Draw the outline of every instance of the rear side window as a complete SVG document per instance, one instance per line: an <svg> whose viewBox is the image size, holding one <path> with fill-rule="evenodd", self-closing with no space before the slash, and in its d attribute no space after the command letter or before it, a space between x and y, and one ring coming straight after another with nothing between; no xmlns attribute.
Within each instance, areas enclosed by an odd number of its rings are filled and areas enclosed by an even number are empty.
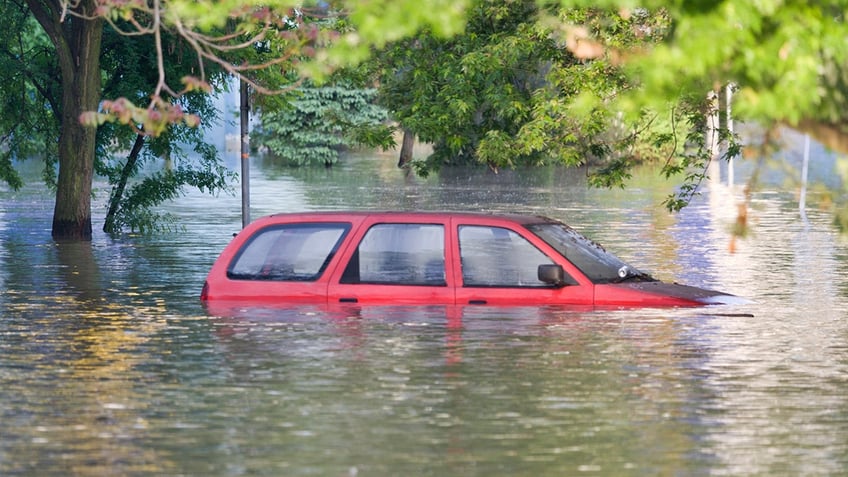
<svg viewBox="0 0 848 477"><path fill-rule="evenodd" d="M267 227L255 233L242 247L228 269L227 276L232 279L287 281L314 281L319 278L336 252L344 237L350 229L350 223L308 223L306 224L289 224Z"/></svg>
<svg viewBox="0 0 848 477"><path fill-rule="evenodd" d="M484 226L459 226L459 240L463 285L474 287L550 287L538 279L538 266L544 264L553 264L553 261L524 238L512 231L504 228Z"/></svg>
<svg viewBox="0 0 848 477"><path fill-rule="evenodd" d="M364 283L375 284L445 286L444 229L443 225L427 224L376 224L370 228L359 244L345 270L340 282L350 284Z"/></svg>

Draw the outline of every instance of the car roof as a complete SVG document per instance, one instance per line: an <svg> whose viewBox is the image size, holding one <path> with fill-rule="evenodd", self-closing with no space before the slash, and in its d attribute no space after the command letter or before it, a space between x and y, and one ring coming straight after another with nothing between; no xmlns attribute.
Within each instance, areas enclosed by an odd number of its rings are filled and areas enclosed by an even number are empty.
<svg viewBox="0 0 848 477"><path fill-rule="evenodd" d="M463 218L505 220L520 224L543 223L555 222L546 216L527 214L484 212L458 211L388 211L366 210L335 210L331 211L315 211L271 214L265 218L284 218L291 219L300 217L311 220L320 219L339 219L347 217L372 217L383 218L394 221L414 217L418 219L430 218L442 220L448 218Z"/></svg>

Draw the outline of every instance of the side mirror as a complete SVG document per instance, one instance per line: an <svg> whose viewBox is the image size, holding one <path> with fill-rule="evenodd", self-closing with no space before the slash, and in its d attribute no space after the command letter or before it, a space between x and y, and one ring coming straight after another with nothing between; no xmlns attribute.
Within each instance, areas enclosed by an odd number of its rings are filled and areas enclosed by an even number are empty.
<svg viewBox="0 0 848 477"><path fill-rule="evenodd" d="M540 281L558 287L562 287L566 285L565 274L562 266L555 264L543 264L538 266L537 276Z"/></svg>

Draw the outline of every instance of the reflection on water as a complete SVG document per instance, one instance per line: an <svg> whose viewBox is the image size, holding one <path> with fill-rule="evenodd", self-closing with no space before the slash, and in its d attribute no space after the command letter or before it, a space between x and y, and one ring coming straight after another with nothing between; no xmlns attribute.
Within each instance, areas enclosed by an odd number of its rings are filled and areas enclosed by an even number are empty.
<svg viewBox="0 0 848 477"><path fill-rule="evenodd" d="M809 229L798 222L792 195L766 190L755 195L751 212L755 232L730 254L728 230L735 217L735 192L718 186L680 215L665 214L660 204L671 186L654 182L648 170L627 191L588 190L582 175L560 170L508 171L498 175L451 169L428 179L406 176L387 160L358 159L329 170L258 168L252 178L253 217L277 211L340 208L477 209L541 213L566 221L636 266L664 279L723 290L750 298L753 304L708 309L599 311L565 307L390 307L204 308L197 299L207 269L241 223L239 198L190 195L166 207L184 220L185 233L113 240L97 234L92 244L54 243L50 238L51 199L36 185L17 193L0 190L0 475L841 475L848 471L848 246L823 215L812 215Z"/></svg>

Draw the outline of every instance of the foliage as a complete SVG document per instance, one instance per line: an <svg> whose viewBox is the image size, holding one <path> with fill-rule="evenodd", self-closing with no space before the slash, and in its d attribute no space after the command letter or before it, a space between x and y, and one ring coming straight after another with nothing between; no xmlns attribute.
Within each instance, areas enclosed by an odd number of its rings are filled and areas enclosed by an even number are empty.
<svg viewBox="0 0 848 477"><path fill-rule="evenodd" d="M0 119L2 144L0 148L0 177L15 189L23 184L12 163L12 158L23 160L33 157L45 158L45 181L55 188L56 138L60 134L61 96L59 69L52 45L22 4L6 1L2 5L9 27L0 32L3 41L0 45L0 93L4 114ZM104 226L110 232L119 232L122 225L134 226L130 217L145 215L153 219L150 209L186 186L199 185L214 191L226 189L226 179L233 177L217 164L217 153L203 142L203 129L169 123L156 140L146 140L141 160L125 171L126 157L121 157L137 137L131 129L106 125L99 129L95 170L106 177L113 186L132 178L121 176L125 172L135 177L143 170L149 171L166 156L181 162L176 173L157 172L147 178L135 178L145 183L138 191L130 190L130 198L113 195L109 201L120 203L116 211L119 219ZM103 44L104 48L100 63L104 76L103 91L107 96L143 99L151 93L156 83L156 60L150 53L153 48L153 39L141 37L126 37L109 28L104 31ZM175 105L204 116L211 126L217 115L210 95L193 93L182 96ZM184 74L194 67L182 61L187 52L185 43L181 45L177 38L171 37L165 39L172 56L162 67L171 74ZM215 81L223 79L219 69L208 71L209 77ZM183 147L196 150L197 161L191 160ZM156 190L157 181L149 179L163 178L161 191ZM145 199L140 196L143 190L151 197Z"/></svg>
<svg viewBox="0 0 848 477"><path fill-rule="evenodd" d="M848 150L845 85L847 0L808 3L797 0L745 2L670 2L646 0L637 9L631 0L544 0L540 5L523 0L461 0L433 0L423 9L417 0L247 1L164 0L157 2L114 0L0 0L8 31L3 31L3 101L27 103L2 120L0 175L12 184L11 153L42 143L50 158L51 132L60 127L58 199L71 192L75 205L59 199L53 225L86 226L92 155L89 138L59 112L64 105L96 109L91 79L102 75L90 59L99 56L99 27L104 21L128 35L149 35L156 79L150 96L109 98L111 108L83 115L90 124L110 125L106 120L125 121L144 134L166 134L162 119L196 121L176 99L188 92L213 88L209 66L238 75L259 88L292 88L292 81L306 74L322 76L339 66L360 62L372 49L389 46L379 72L388 87L387 103L404 126L437 143L436 160L478 160L495 167L556 160L567 164L603 158L612 173L610 184L627 175L627 163L651 144L697 151L698 144L669 140L668 122L656 120L685 109L684 101L731 82L739 86L735 110L740 118L758 120L767 126L786 124L808 132L832 147ZM184 39L191 53L180 59L191 73L165 71L171 54L168 37ZM332 30L309 24L309 16L337 23ZM33 29L32 14L51 35ZM16 76L21 57L31 66ZM405 84L412 100L399 102ZM268 72L269 87L259 80L259 72ZM462 31L467 22L466 32L455 40L444 39ZM686 125L678 122L676 131L688 133ZM83 138L76 149L70 137ZM61 64L62 82L55 82ZM91 48L68 48L87 43Z"/></svg>
<svg viewBox="0 0 848 477"><path fill-rule="evenodd" d="M338 161L339 151L363 144L374 146L389 146L392 140L382 125L386 118L386 111L373 103L377 90L348 88L342 85L298 88L286 108L261 112L261 127L254 136L256 143L266 148L272 154L295 166L311 165L329 165Z"/></svg>
<svg viewBox="0 0 848 477"><path fill-rule="evenodd" d="M842 130L845 126L846 88L846 58L848 50L844 40L848 30L844 17L848 4L845 0L822 2L792 0L749 2L669 2L650 0L639 4L648 9L665 9L672 20L672 27L661 43L650 49L622 48L599 37L598 41L612 53L620 54L627 64L626 73L639 81L640 87L631 91L617 106L633 111L647 105L655 107L681 95L707 91L729 83L738 85L734 106L735 113L746 120L755 120L768 126L777 122L802 129L831 128ZM590 4L618 10L632 15L639 11L627 0L588 1L584 0L561 0L558 4L568 8L583 7Z"/></svg>
<svg viewBox="0 0 848 477"><path fill-rule="evenodd" d="M257 91L269 93L274 89L265 80L275 83L297 71L321 78L338 67L357 63L369 55L372 47L380 47L386 42L407 36L426 26L438 34L449 35L462 29L465 4L463 0L433 0L425 9L415 0L342 0L328 1L272 0L258 1L230 0L199 3L193 0L170 0L159 2L99 0L94 14L110 23L114 29L128 35L151 35L155 43L158 79L149 103L141 107L123 97L97 112L87 112L81 119L92 127L112 120L127 125L143 124L145 134L157 134L169 123L185 121L192 125L197 119L172 108L164 95L175 97L197 89L209 90L204 64L213 64L246 82ZM171 87L177 79L167 73L162 66L165 48L162 39L164 32L181 37L190 45L197 60L197 74L179 76L183 88ZM60 0L66 11L73 15L86 15L75 10L76 3L71 0ZM336 24L334 28L326 28L326 23ZM270 71L277 74L264 75Z"/></svg>
<svg viewBox="0 0 848 477"><path fill-rule="evenodd" d="M3 113L0 117L0 179L16 190L24 184L14 167L14 161L36 156L45 158L45 176L52 185L55 174L54 166L57 148L54 138L58 122L53 112L60 99L55 85L43 80L56 75L56 65L52 58L49 41L30 15L22 2L3 0L1 4L4 15L4 28L0 30L0 107Z"/></svg>
<svg viewBox="0 0 848 477"><path fill-rule="evenodd" d="M733 112L738 120L755 122L772 131L785 125L809 134L829 148L848 153L848 72L848 48L844 40L848 32L845 15L848 10L848 1L842 0L824 2L793 0L746 2L670 2L649 0L640 4L641 8L665 10L671 20L671 27L659 43L649 49L635 49L611 43L601 36L592 37L602 46L606 54L620 57L625 75L640 86L616 97L613 107L632 117L647 109L660 110L669 102L719 89L728 84L735 85ZM559 0L556 4L567 8L600 7L631 15L641 11L628 0ZM588 110L597 104L597 99L585 94L583 100ZM684 183L685 187L700 181L689 176ZM675 209L680 203L673 200L669 204ZM730 150L738 149L738 145L731 141ZM848 159L843 157L838 160L843 165ZM836 210L846 205L837 203Z"/></svg>
<svg viewBox="0 0 848 477"><path fill-rule="evenodd" d="M59 130L57 197L53 220L53 237L57 239L91 240L91 212L90 207L96 136L91 127L121 123L139 134L153 136L169 132L171 124L197 125L199 117L185 112L179 98L194 91L211 91L210 70L222 70L238 76L257 90L265 88L257 82L255 72L270 71L272 80L287 80L303 59L317 58L324 69L360 56L373 46L428 26L448 34L461 28L464 1L436 0L434 10L422 9L416 14L408 15L419 6L414 0L346 0L337 2L277 0L259 2L239 0L196 2L192 0L137 1L113 0L22 0L0 0L0 11L35 18L42 31L36 34L48 39L47 63L61 67L44 81L26 79L43 85L36 96L49 97L52 91L55 101L50 106ZM156 80L151 91L143 90L150 97L141 96L141 106L127 96L112 98L98 111L101 78L108 76L100 69L101 41L105 23L120 34L136 38L147 37L153 42L148 57L153 58ZM354 28L340 32L311 26L303 20L305 11L329 17L345 18ZM173 55L167 37L184 39L192 54L178 60L187 70L172 76L166 67ZM0 167L5 178L14 181L7 158L0 158ZM178 80L183 84L181 88L171 87Z"/></svg>
<svg viewBox="0 0 848 477"><path fill-rule="evenodd" d="M348 13L349 28L311 42L299 51L313 61L301 61L301 71L314 72L361 60L369 48L395 41L382 74L388 86L387 104L403 104L390 98L404 93L404 86L422 84L406 107L391 108L403 125L436 144L436 153L428 167L455 160L479 160L495 168L520 162L539 163L553 159L567 164L604 157L608 177L598 179L615 185L627 176L628 163L641 152L651 153L650 144L699 150L697 125L677 122L673 131L657 119L691 108L684 102L731 82L739 86L734 109L739 118L767 124L786 124L809 132L828 145L846 150L845 93L845 1L811 3L798 0L750 2L671 2L648 0L636 7L631 0L547 0L539 3L518 0L451 2L423 9L405 1L309 3L305 9ZM164 24L207 28L233 17L244 32L269 21L251 4L238 3L255 21L236 15L233 2L217 2L212 9L173 2L173 15ZM267 11L281 12L292 4L271 2ZM463 18L467 25L464 34L453 41L443 39L461 29ZM434 34L408 40L423 28ZM698 165L683 154L681 165ZM540 79L550 85L548 89L533 86ZM467 74L468 80L451 81Z"/></svg>
<svg viewBox="0 0 848 477"><path fill-rule="evenodd" d="M481 162L493 168L560 163L567 165L606 164L606 181L617 183L626 176L627 165L647 157L665 157L667 150L644 145L670 145L671 141L658 142L659 135L669 138L668 124L646 114L625 122L607 103L634 86L617 65L614 58L601 56L587 35L604 36L608 42L633 48L650 45L661 39L669 20L661 13L624 16L591 8L567 10L556 8L540 10L533 0L509 1L477 0L471 4L466 32L446 40L426 34L395 44L375 58L375 70L379 76L381 100L400 124L434 146L434 154L423 164L415 164L419 171L426 172L441 165L465 162ZM583 112L577 102L581 94L590 94L596 100ZM572 24L582 25L577 33L563 27Z"/></svg>
<svg viewBox="0 0 848 477"><path fill-rule="evenodd" d="M504 1L434 0L423 9L416 0L257 1L231 0L199 3L192 0L171 0L156 3L101 0L97 14L113 21L121 18L137 26L134 31L155 34L167 29L188 39L199 57L218 60L236 50L244 55L257 44L269 45L269 55L244 62L218 62L221 66L237 73L263 70L263 66L283 66L277 59L295 59L300 73L316 74L364 60L370 49L392 44L410 47L408 53L441 48L456 60L469 52L469 74L488 73L478 68L504 54L504 68L530 66L526 40L535 35L539 47L538 58L549 58L551 44L566 44L578 59L592 58L614 68L600 71L626 77L628 84L640 87L615 91L615 99L586 89L578 92L584 105L615 102L616 109L638 116L646 106L662 112L683 95L699 94L730 82L739 85L736 109L741 118L818 129L820 139L828 131L844 137L846 44L845 0L817 2L794 0L747 2L672 2L648 0L636 4L631 0L541 0L543 16L533 2L517 0ZM300 15L338 19L348 26L329 30L309 27ZM403 43L426 29L432 38L447 38L466 29L461 42L437 42L422 38ZM523 72L528 77L539 76L540 71L532 69ZM466 106L457 101L453 106L461 113ZM483 41L494 45L489 49L480 48ZM516 50L505 49L512 40ZM209 33L227 31L226 36Z"/></svg>
<svg viewBox="0 0 848 477"><path fill-rule="evenodd" d="M685 137L687 146L678 154L668 158L661 169L661 173L667 178L683 175L683 180L677 191L666 198L664 204L669 211L679 211L686 206L698 192L700 185L708 178L707 171L715 153L710 148L708 136L711 132L707 116L716 113L717 104L712 103L706 96L701 99L691 98L681 101L680 119L690 126ZM714 132L717 136L714 140L719 144L725 144L725 149L719 158L725 160L740 155L741 146L737 137L733 135L725 128L720 128ZM673 139L676 140L678 134L673 134Z"/></svg>
<svg viewBox="0 0 848 477"><path fill-rule="evenodd" d="M214 124L218 115L211 96L200 91L191 91L165 103L171 111L193 111L192 116L206 118L200 126L187 122L159 122L160 130L152 135L138 135L136 130L109 121L98 129L98 152L95 164L96 173L106 177L112 187L107 215L102 229L109 233L119 233L125 228L141 232L151 232L168 227L169 222L157 214L152 210L163 202L179 196L186 187L195 187L211 193L230 190L229 182L235 177L222 166L216 148L205 143L205 128ZM152 38L124 36L107 27L104 36L104 51L101 64L109 79L104 85L104 95L138 100L150 95L157 82L155 58L148 54L153 48ZM181 60L190 53L190 48L178 37L165 37L172 59L162 65L168 75L186 74L194 66ZM221 88L226 86L226 77L220 68L209 67L208 73L211 82ZM126 153L136 141L141 141L141 148L135 155Z"/></svg>
<svg viewBox="0 0 848 477"><path fill-rule="evenodd" d="M173 162L176 166L167 167L138 179L127 192L119 197L112 196L111 200L119 200L119 205L116 214L104 227L105 232L115 233L125 230L146 233L171 230L176 222L172 216L158 212L154 209L162 203L176 198L182 195L186 186L192 186L203 192L213 193L229 189L229 181L233 176L218 159L217 152L212 146L196 143L194 151L199 159L192 159L182 156ZM101 171L110 174L110 182L117 181L121 171L114 167L104 167ZM146 159L155 162L161 158L148 152Z"/></svg>

